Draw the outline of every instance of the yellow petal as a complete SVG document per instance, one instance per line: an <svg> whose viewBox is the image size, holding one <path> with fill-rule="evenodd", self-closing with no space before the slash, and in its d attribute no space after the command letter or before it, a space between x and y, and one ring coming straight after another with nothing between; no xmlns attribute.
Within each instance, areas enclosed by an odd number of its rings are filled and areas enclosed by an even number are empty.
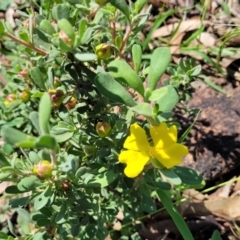
<svg viewBox="0 0 240 240"><path fill-rule="evenodd" d="M156 157L160 162L163 165L167 168L171 168L177 165L182 162L182 158L188 154L188 148L185 146L181 144L177 143L174 144L169 147L170 148L159 150L161 149L155 149L155 153Z"/></svg>
<svg viewBox="0 0 240 240"><path fill-rule="evenodd" d="M146 152L149 150L150 146L150 145L148 142L146 134L143 128L142 128L137 124L135 123L130 126L130 134L125 141L124 146L124 148L131 150Z"/></svg>
<svg viewBox="0 0 240 240"><path fill-rule="evenodd" d="M148 163L149 159L149 157L147 153L134 151L128 150L121 152L118 159L120 161L118 162L124 163L127 165L125 169L124 170L125 175L130 178L134 178L138 176L143 170L145 165Z"/></svg>
<svg viewBox="0 0 240 240"><path fill-rule="evenodd" d="M166 123L164 122L157 126L151 126L150 131L151 136L154 143L155 148L161 149L165 149L169 147L177 141L177 129L175 125L174 125L169 128L168 128Z"/></svg>

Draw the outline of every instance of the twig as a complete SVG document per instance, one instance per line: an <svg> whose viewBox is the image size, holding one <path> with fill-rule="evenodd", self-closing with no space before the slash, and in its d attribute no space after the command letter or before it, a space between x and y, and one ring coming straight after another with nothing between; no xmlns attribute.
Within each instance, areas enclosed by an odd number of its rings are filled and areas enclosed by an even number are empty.
<svg viewBox="0 0 240 240"><path fill-rule="evenodd" d="M41 49L36 47L32 44L22 40L16 37L15 36L8 33L4 33L6 34L4 35L8 37L15 42L23 45L35 51L36 52L37 52L42 55L44 55L44 56L48 54L47 52Z"/></svg>
<svg viewBox="0 0 240 240"><path fill-rule="evenodd" d="M120 57L121 56L127 41L131 33L133 26L131 25L129 26L128 27L128 28L124 36L122 43L120 47L119 52L117 57Z"/></svg>

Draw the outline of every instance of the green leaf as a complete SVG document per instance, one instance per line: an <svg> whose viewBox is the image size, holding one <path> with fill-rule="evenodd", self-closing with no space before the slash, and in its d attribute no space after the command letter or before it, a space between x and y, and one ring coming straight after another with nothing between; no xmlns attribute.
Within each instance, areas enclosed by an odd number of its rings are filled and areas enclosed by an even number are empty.
<svg viewBox="0 0 240 240"><path fill-rule="evenodd" d="M79 27L78 31L79 37L80 42L81 42L85 32L87 25L87 20L83 18L83 20L82 18L79 22Z"/></svg>
<svg viewBox="0 0 240 240"><path fill-rule="evenodd" d="M26 177L22 179L21 180L18 184L17 187L20 191L29 191L33 189L36 183L36 180L39 179L35 176L29 176L31 177Z"/></svg>
<svg viewBox="0 0 240 240"><path fill-rule="evenodd" d="M139 13L144 6L148 1L149 0L137 0L135 3L135 4L134 8L136 13Z"/></svg>
<svg viewBox="0 0 240 240"><path fill-rule="evenodd" d="M27 204L29 199L29 196L25 197L23 197L11 200L9 203L9 205L10 207L15 208L23 206Z"/></svg>
<svg viewBox="0 0 240 240"><path fill-rule="evenodd" d="M35 138L19 131L10 127L4 127L1 132L2 135L5 142L10 144L14 146L19 146L20 143L25 142L30 144L31 146L32 142L34 147L34 144Z"/></svg>
<svg viewBox="0 0 240 240"><path fill-rule="evenodd" d="M55 29L52 25L48 20L45 19L41 21L39 26L41 30L45 33L49 34L50 35L54 35L52 34L56 33Z"/></svg>
<svg viewBox="0 0 240 240"><path fill-rule="evenodd" d="M49 122L51 111L51 102L50 97L48 93L45 93L42 97L39 104L39 125L41 132L41 134L48 134L49 132Z"/></svg>
<svg viewBox="0 0 240 240"><path fill-rule="evenodd" d="M208 78L207 78L204 76L200 75L200 77L202 77L204 82L209 86L215 90L223 94L227 94L227 93L222 87L218 85Z"/></svg>
<svg viewBox="0 0 240 240"><path fill-rule="evenodd" d="M74 56L76 59L83 62L94 61L97 59L97 55L93 53L76 53Z"/></svg>
<svg viewBox="0 0 240 240"><path fill-rule="evenodd" d="M38 148L46 148L50 149L55 150L57 146L57 143L55 138L49 135L44 135L40 137L39 137L35 143L35 147Z"/></svg>
<svg viewBox="0 0 240 240"><path fill-rule="evenodd" d="M103 95L112 100L119 103L125 104L128 106L132 106L137 105L131 96L120 83L119 83L110 75L106 73L100 73L98 74L97 74L94 80L95 84L97 88Z"/></svg>
<svg viewBox="0 0 240 240"><path fill-rule="evenodd" d="M45 82L43 78L42 74L39 68L38 67L34 67L32 68L31 68L29 72L32 79L37 86L42 90L46 90L45 83Z"/></svg>
<svg viewBox="0 0 240 240"><path fill-rule="evenodd" d="M32 111L29 115L29 118L31 121L33 125L40 135L41 132L39 124L39 116L38 112L33 111L33 113Z"/></svg>
<svg viewBox="0 0 240 240"><path fill-rule="evenodd" d="M59 212L58 213L56 217L55 221L57 224L61 224L67 221L68 219L68 217L67 204L62 204L62 205Z"/></svg>
<svg viewBox="0 0 240 240"><path fill-rule="evenodd" d="M47 218L40 218L42 219L38 219L37 222L37 226L42 227L46 226L46 227L51 225L53 223Z"/></svg>
<svg viewBox="0 0 240 240"><path fill-rule="evenodd" d="M140 207L141 205L142 210L148 213L152 213L156 211L156 207L155 203L151 197L149 196L147 196L143 194L141 196L141 202Z"/></svg>
<svg viewBox="0 0 240 240"><path fill-rule="evenodd" d="M221 236L218 230L215 230L212 235L210 239L211 240L222 240Z"/></svg>
<svg viewBox="0 0 240 240"><path fill-rule="evenodd" d="M178 176L182 181L184 183L190 185L197 185L202 183L203 179L200 173L192 169L186 167L176 166L173 169L174 173L178 175Z"/></svg>
<svg viewBox="0 0 240 240"><path fill-rule="evenodd" d="M112 76L118 81L126 83L128 86L136 90L143 96L144 94L144 89L143 84L141 79L138 75L129 65L126 61L120 59L116 59L108 64L108 70L111 76Z"/></svg>
<svg viewBox="0 0 240 240"><path fill-rule="evenodd" d="M160 78L165 71L169 64L171 60L171 53L169 48L167 47L157 47L153 52L151 57L150 64L148 79L148 85L151 91L152 90L153 91L157 85L158 82Z"/></svg>
<svg viewBox="0 0 240 240"><path fill-rule="evenodd" d="M3 153L0 151L0 167L11 166L11 165Z"/></svg>
<svg viewBox="0 0 240 240"><path fill-rule="evenodd" d="M159 98L157 102L159 105L159 111L164 112L171 112L172 110L178 102L179 101L179 97L178 94L175 89L172 85L169 85L161 88L165 88L167 91L167 93ZM163 90L161 91L166 91L164 90Z"/></svg>
<svg viewBox="0 0 240 240"><path fill-rule="evenodd" d="M166 94L167 96L168 90L168 86L164 86L166 87L162 87L153 91L152 92L149 98L150 101L156 101L165 96ZM169 86L171 86L170 84Z"/></svg>
<svg viewBox="0 0 240 240"><path fill-rule="evenodd" d="M180 185L182 182L180 177L171 169L162 169L160 170L163 175L172 183L175 185Z"/></svg>
<svg viewBox="0 0 240 240"><path fill-rule="evenodd" d="M136 72L137 74L139 71L142 59L142 49L140 45L136 44L134 44L132 48L132 54L134 65L134 69Z"/></svg>
<svg viewBox="0 0 240 240"><path fill-rule="evenodd" d="M41 209L45 206L46 206L50 198L52 197L53 193L51 189L51 188L50 184L43 192L34 199L34 207L36 211L40 210Z"/></svg>
<svg viewBox="0 0 240 240"><path fill-rule="evenodd" d="M8 235L6 233L2 232L0 232L0 238L1 240L5 240L6 239L7 240L8 239Z"/></svg>
<svg viewBox="0 0 240 240"><path fill-rule="evenodd" d="M71 138L73 136L74 132L71 132L68 130L69 131L61 134L55 135L55 137L58 143L65 142Z"/></svg>
<svg viewBox="0 0 240 240"><path fill-rule="evenodd" d="M153 111L149 103L141 103L135 106L130 108L130 109L138 114L140 114L148 117L152 117L153 115Z"/></svg>
<svg viewBox="0 0 240 240"><path fill-rule="evenodd" d="M186 223L183 218L172 203L170 198L168 196L164 190L159 189L156 191L163 205L172 218L178 229L182 235L184 240L194 240L194 239Z"/></svg>
<svg viewBox="0 0 240 240"><path fill-rule="evenodd" d="M178 143L182 143L188 135L193 127L197 119L200 112L200 109L197 113L195 118L192 124L189 126L178 140Z"/></svg>
<svg viewBox="0 0 240 240"><path fill-rule="evenodd" d="M19 208L17 211L17 212L21 218L23 218L24 221L31 222L31 218L30 213L26 210L22 208Z"/></svg>
<svg viewBox="0 0 240 240"><path fill-rule="evenodd" d="M110 0L109 2L115 7L121 11L126 17L130 22L130 17L129 8L125 0Z"/></svg>
<svg viewBox="0 0 240 240"><path fill-rule="evenodd" d="M62 20L58 21L58 25L61 30L71 39L72 43L74 43L75 37L75 33L73 28L71 24L68 20L64 19L60 19Z"/></svg>
<svg viewBox="0 0 240 240"><path fill-rule="evenodd" d="M64 19L68 19L69 17L69 7L65 4L57 4L54 8L53 6L52 12L52 16L53 14L54 19L59 20Z"/></svg>
<svg viewBox="0 0 240 240"><path fill-rule="evenodd" d="M0 21L0 36L1 38L4 34L5 30L4 25L2 21Z"/></svg>
<svg viewBox="0 0 240 240"><path fill-rule="evenodd" d="M113 182L117 177L117 173L116 175L113 171L110 170L106 172L97 176L95 177L97 178L91 179L88 183L87 181L87 186L90 187L96 187L103 188L107 186Z"/></svg>
<svg viewBox="0 0 240 240"><path fill-rule="evenodd" d="M35 152L34 151L30 151L29 154L29 160L34 164L38 164L39 163L41 159L39 155Z"/></svg>
<svg viewBox="0 0 240 240"><path fill-rule="evenodd" d="M17 188L19 187L12 185L14 186L8 186L5 190L6 193L11 194L15 194L13 195L26 192L30 191L28 190L24 190L22 191Z"/></svg>

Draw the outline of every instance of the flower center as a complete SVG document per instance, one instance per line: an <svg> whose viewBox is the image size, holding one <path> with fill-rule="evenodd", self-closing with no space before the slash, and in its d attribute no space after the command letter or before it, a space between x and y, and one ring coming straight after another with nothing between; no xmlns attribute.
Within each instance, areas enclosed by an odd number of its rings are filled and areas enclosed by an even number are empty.
<svg viewBox="0 0 240 240"><path fill-rule="evenodd" d="M151 147L148 152L149 156L152 158L156 158L156 152L154 147Z"/></svg>

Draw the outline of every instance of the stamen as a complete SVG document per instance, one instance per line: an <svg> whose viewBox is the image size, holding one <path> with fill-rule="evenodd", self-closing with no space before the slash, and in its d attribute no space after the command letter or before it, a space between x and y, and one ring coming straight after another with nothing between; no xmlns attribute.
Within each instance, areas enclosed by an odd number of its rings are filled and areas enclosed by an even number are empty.
<svg viewBox="0 0 240 240"><path fill-rule="evenodd" d="M156 152L154 148L155 147L151 147L149 151L148 152L148 153L151 158L155 158L156 156Z"/></svg>

